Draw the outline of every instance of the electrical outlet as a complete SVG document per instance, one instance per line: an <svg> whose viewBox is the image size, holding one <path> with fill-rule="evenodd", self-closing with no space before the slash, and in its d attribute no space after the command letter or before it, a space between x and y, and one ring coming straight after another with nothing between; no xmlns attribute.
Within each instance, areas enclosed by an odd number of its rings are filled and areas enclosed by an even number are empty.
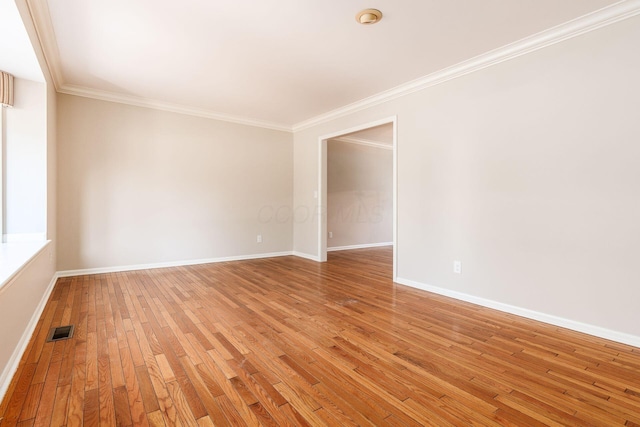
<svg viewBox="0 0 640 427"><path fill-rule="evenodd" d="M257 236L257 243L262 243L262 236L263 235L259 234Z"/></svg>
<svg viewBox="0 0 640 427"><path fill-rule="evenodd" d="M461 261L457 260L456 259L453 263L453 269L454 273L459 274L461 274Z"/></svg>
<svg viewBox="0 0 640 427"><path fill-rule="evenodd" d="M329 230L328 236L329 238L333 238L333 233L330 231Z"/></svg>

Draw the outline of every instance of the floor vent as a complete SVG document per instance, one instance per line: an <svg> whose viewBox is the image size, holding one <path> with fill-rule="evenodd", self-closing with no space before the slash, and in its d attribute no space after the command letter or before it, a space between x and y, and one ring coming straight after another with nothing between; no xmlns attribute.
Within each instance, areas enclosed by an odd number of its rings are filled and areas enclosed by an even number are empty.
<svg viewBox="0 0 640 427"><path fill-rule="evenodd" d="M69 324L68 326L64 326L53 328L49 333L47 340L47 342L53 342L68 339L73 336L74 326Z"/></svg>

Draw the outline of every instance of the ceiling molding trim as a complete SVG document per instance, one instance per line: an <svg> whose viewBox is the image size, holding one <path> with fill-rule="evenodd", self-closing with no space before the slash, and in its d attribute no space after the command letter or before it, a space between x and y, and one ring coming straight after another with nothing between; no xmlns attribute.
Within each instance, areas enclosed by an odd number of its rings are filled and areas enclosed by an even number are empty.
<svg viewBox="0 0 640 427"><path fill-rule="evenodd" d="M330 139L330 141L334 141L355 144L365 146L378 148L388 150L393 150L393 145L386 144L386 143L359 138L345 136L341 137Z"/></svg>
<svg viewBox="0 0 640 427"><path fill-rule="evenodd" d="M170 103L133 95L126 95L113 92L94 89L80 86L65 84L58 88L59 93L67 94L100 100L112 102L182 114L228 122L238 124L275 130L279 131L292 132L292 128L288 125L277 123L257 120L248 118L217 113L210 110L191 107L178 104Z"/></svg>
<svg viewBox="0 0 640 427"><path fill-rule="evenodd" d="M50 16L48 5L47 1L40 1L26 0L25 2L28 8L39 42L49 73L57 91L63 86L62 68L60 62L60 56L58 46Z"/></svg>
<svg viewBox="0 0 640 427"><path fill-rule="evenodd" d="M623 0L612 5L543 31L515 42L493 50L452 66L347 105L293 125L292 130L296 132L342 117L445 82L521 56L623 20L640 14L640 0Z"/></svg>

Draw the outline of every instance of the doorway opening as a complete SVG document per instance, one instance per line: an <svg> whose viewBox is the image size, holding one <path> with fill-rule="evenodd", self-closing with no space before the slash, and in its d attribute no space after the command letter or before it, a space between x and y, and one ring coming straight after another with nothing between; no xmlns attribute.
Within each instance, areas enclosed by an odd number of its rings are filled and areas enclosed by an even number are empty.
<svg viewBox="0 0 640 427"><path fill-rule="evenodd" d="M327 252L331 250L350 249L393 244L393 280L397 274L397 115L368 123L319 137L319 153L318 208L321 213L318 223L318 248L319 260L324 263L327 259ZM385 165L385 159L391 156L391 165ZM339 161L341 153L345 156Z"/></svg>

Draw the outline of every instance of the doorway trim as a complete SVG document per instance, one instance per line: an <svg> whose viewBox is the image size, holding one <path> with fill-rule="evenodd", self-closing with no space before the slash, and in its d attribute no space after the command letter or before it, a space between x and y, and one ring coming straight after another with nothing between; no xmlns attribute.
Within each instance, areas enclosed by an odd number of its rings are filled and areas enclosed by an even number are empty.
<svg viewBox="0 0 640 427"><path fill-rule="evenodd" d="M354 132L378 126L391 123L393 127L393 182L392 186L393 192L393 264L393 280L395 281L397 277L397 261L398 255L397 242L397 152L397 115L369 122L318 137L318 178L317 199L318 225L318 260L321 262L327 262L327 140L339 137Z"/></svg>

